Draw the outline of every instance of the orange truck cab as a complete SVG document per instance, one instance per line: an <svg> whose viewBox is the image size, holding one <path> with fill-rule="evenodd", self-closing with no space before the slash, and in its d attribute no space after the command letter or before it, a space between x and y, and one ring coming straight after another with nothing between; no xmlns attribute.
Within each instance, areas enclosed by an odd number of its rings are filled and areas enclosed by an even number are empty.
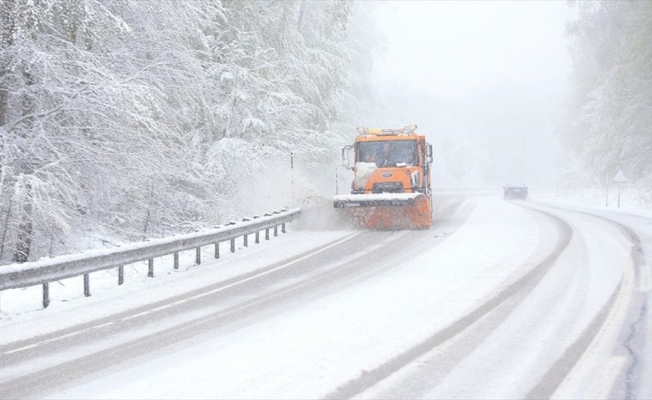
<svg viewBox="0 0 652 400"><path fill-rule="evenodd" d="M366 227L374 229L400 229L404 228L423 229L430 228L432 221L432 195L430 181L430 166L432 162L432 146L425 141L425 136L416 133L416 124L398 129L370 129L359 126L357 136L353 145L344 147L342 151L343 166L352 170L354 174L350 195L335 195L333 199L335 208L346 208L354 220Z"/></svg>

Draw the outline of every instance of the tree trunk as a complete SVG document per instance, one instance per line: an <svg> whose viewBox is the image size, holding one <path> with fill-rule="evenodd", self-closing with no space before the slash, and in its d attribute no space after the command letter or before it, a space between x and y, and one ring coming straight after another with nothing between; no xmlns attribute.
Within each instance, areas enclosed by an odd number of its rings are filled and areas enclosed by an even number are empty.
<svg viewBox="0 0 652 400"><path fill-rule="evenodd" d="M143 232L144 233L143 238L144 240L146 237L150 221L154 196L154 185L152 182L150 189L149 197L149 201L147 206L146 215Z"/></svg>
<svg viewBox="0 0 652 400"><path fill-rule="evenodd" d="M0 32L0 51L9 55L8 49L13 46L14 40L13 40L15 28L15 0L3 0L0 6L0 25L2 28ZM10 65L10 61L5 59L0 64L0 126L6 125L8 117L8 111L9 89L6 77L11 71Z"/></svg>
<svg viewBox="0 0 652 400"><path fill-rule="evenodd" d="M7 211L5 216L5 220L3 225L3 229L2 238L0 242L0 259L1 259L4 253L5 244L6 236L8 229L9 219L11 214L11 210L12 202L10 197L8 204Z"/></svg>
<svg viewBox="0 0 652 400"><path fill-rule="evenodd" d="M15 251L13 257L13 262L20 263L28 261L30 253L31 247L33 229L32 216L32 192L31 183L24 186L25 195L23 197L23 204L19 206L23 209L20 215L20 222L18 228L18 232Z"/></svg>
<svg viewBox="0 0 652 400"><path fill-rule="evenodd" d="M297 23L297 30L301 33L303 33L302 28L303 30L303 25L305 10L305 1L301 0L299 4L299 13Z"/></svg>

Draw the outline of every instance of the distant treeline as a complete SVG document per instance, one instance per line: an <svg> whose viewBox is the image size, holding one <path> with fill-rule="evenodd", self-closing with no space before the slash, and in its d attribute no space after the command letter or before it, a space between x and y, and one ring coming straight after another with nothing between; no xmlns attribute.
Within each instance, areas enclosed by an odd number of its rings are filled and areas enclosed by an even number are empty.
<svg viewBox="0 0 652 400"><path fill-rule="evenodd" d="M618 171L622 170L631 185L644 197L652 193L652 1L581 1L569 3L578 10L578 18L569 24L568 29L574 66L572 106L567 141L575 156L569 172L569 178L592 182L595 186L604 187L611 184Z"/></svg>
<svg viewBox="0 0 652 400"><path fill-rule="evenodd" d="M239 193L263 174L278 180L270 163L293 152L315 160L330 159L342 140L342 125L353 122L360 99L364 97L372 52L379 46L372 25L366 21L369 4L343 0L196 0L190 1L174 0L1 0L0 11L0 260L22 262L76 247L71 241L89 227L125 237L140 238L215 224L240 213L251 212Z"/></svg>

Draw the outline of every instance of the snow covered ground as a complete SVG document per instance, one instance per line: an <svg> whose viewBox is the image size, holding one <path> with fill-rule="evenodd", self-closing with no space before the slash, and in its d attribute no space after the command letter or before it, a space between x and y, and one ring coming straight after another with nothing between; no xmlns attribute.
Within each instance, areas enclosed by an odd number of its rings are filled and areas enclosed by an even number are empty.
<svg viewBox="0 0 652 400"><path fill-rule="evenodd" d="M120 313L173 297L250 272L329 243L334 242L353 233L344 231L313 232L309 231L293 232L291 223L286 234L279 233L278 238L271 235L268 242L261 236L260 244L255 244L251 236L248 247L243 246L242 240L238 240L235 253L230 252L228 242L220 244L220 259L215 260L213 246L202 248L202 265L195 265L195 251L180 252L180 266L178 270L174 270L172 254L155 260L155 278L147 278L147 261L125 267L125 284L118 286L117 270L106 270L90 274L92 297L85 297L83 293L83 280L81 276L60 281L50 284L51 305L45 310L42 306L42 290L40 285L22 289L14 289L0 292L0 326L2 330L0 345L39 336Z"/></svg>
<svg viewBox="0 0 652 400"><path fill-rule="evenodd" d="M287 311L276 317L206 341L201 346L185 348L62 393L57 393L54 397L98 397L105 398L128 397L203 398L210 397L233 398L313 398L323 396L352 377L356 377L420 341L431 332L447 325L488 296L530 263L536 262L538 250L545 254L546 243L540 244L540 229L548 229L538 215L502 202L481 202L469 220L452 237L430 249L426 240L418 249L420 254L409 262L397 263L387 272L317 300Z"/></svg>
<svg viewBox="0 0 652 400"><path fill-rule="evenodd" d="M111 275L105 288L95 283L92 298L84 298L78 281L79 294L72 301L53 303L48 310L34 311L28 307L12 309L11 295L3 295L3 345L19 339L28 330L34 335L76 325L101 316L105 318L158 299L157 309L187 307L187 311L167 314L153 310L149 322L137 326L140 317L121 317L114 325L132 328L92 340L81 334L79 344L42 343L45 354L16 362L11 371L0 362L0 391L22 375L37 374L40 367L71 359L64 372L78 377L38 393L54 398L255 398L380 397L501 398L549 397L561 383L566 393L591 393L607 398L612 385L588 385L581 375L572 383L564 379L590 341L598 352L597 361L614 363L614 324L598 324L620 290L631 264L631 243L618 227L588 215L521 202L511 203L495 197L476 197L464 200L454 196L438 198L437 226L429 231L377 232L293 232L217 261L177 271L163 268L155 280L145 278L144 270L126 281L132 285L117 288ZM175 329L182 333L167 345L129 352L130 340L146 342ZM95 353L100 360L113 348L120 359L109 362L107 367L86 369ZM201 288L231 277L229 288L217 286L210 291L223 295L217 304ZM600 382L622 379L624 364L614 372L598 374ZM205 303L183 298L183 292L193 292L192 298L204 297ZM203 323L216 315L224 320L208 327ZM637 275L636 287L646 291L645 278ZM601 340L596 341L590 328L597 325ZM589 365L583 371L594 371L596 359ZM242 274L253 271L265 271L245 278ZM276 262L274 269L261 269ZM642 361L642 372L650 367Z"/></svg>

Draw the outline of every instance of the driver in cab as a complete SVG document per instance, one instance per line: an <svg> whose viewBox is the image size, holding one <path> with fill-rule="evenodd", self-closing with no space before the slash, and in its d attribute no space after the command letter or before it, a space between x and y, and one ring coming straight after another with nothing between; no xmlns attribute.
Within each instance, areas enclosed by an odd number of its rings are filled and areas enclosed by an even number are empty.
<svg viewBox="0 0 652 400"><path fill-rule="evenodd" d="M365 162L371 163L375 163L379 167L384 167L390 165L391 144L388 141L383 144L382 150L375 154L371 153L366 157Z"/></svg>

